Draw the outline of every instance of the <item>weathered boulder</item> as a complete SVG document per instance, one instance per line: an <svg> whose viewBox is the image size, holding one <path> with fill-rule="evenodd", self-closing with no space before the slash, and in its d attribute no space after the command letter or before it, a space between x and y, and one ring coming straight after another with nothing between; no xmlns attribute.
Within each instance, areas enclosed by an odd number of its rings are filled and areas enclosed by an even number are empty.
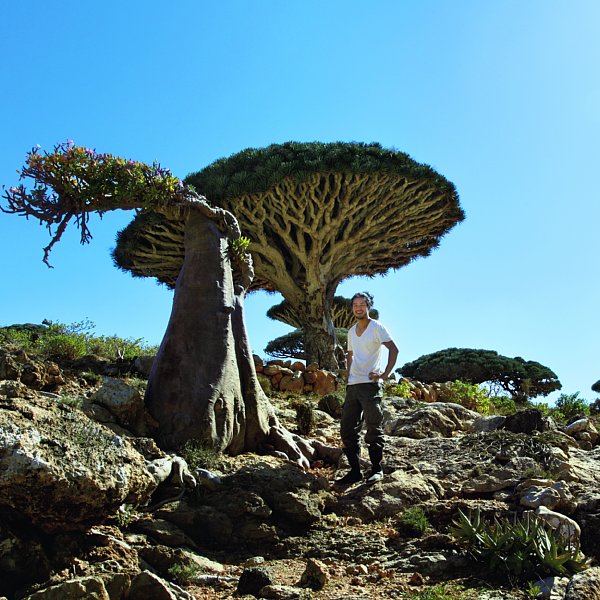
<svg viewBox="0 0 600 600"><path fill-rule="evenodd" d="M328 581L328 573L326 565L322 561L315 559L309 559L307 562L306 567L301 576L300 582L300 586L309 588L316 591L323 589Z"/></svg>
<svg viewBox="0 0 600 600"><path fill-rule="evenodd" d="M600 600L600 567L596 566L575 574L568 584L564 600Z"/></svg>
<svg viewBox="0 0 600 600"><path fill-rule="evenodd" d="M131 585L127 596L128 600L178 600L179 596L169 583L158 576L146 570L140 573L131 581Z"/></svg>
<svg viewBox="0 0 600 600"><path fill-rule="evenodd" d="M385 433L392 436L405 437L416 439L422 439L430 437L451 437L456 432L469 431L472 427L473 421L479 417L478 413L469 410L457 404L451 403L435 403L422 406L416 409L399 415L384 425Z"/></svg>
<svg viewBox="0 0 600 600"><path fill-rule="evenodd" d="M0 350L0 380L18 380L28 387L35 390L55 391L66 382L62 372L57 364L51 361L42 362L31 359L23 350L13 350L3 347Z"/></svg>
<svg viewBox="0 0 600 600"><path fill-rule="evenodd" d="M260 590L266 586L272 585L274 582L272 570L265 566L253 566L245 569L242 574L238 583L237 592L239 595L250 594L256 597L260 597Z"/></svg>
<svg viewBox="0 0 600 600"><path fill-rule="evenodd" d="M99 576L89 576L91 577L76 578L71 580L65 581L38 591L25 598L24 600L111 600L102 580Z"/></svg>
<svg viewBox="0 0 600 600"><path fill-rule="evenodd" d="M581 530L576 521L560 513L550 510L544 506L541 506L536 509L535 514L549 525L560 535L562 539L568 542L574 546L578 546L580 542Z"/></svg>
<svg viewBox="0 0 600 600"><path fill-rule="evenodd" d="M146 355L138 357L134 360L133 366L134 370L138 373L143 377L148 378L155 359L155 355Z"/></svg>
<svg viewBox="0 0 600 600"><path fill-rule="evenodd" d="M150 415L146 409L143 398L138 390L120 379L104 376L102 385L93 395L91 400L109 411L121 426L140 436L146 436L157 428L157 423Z"/></svg>
<svg viewBox="0 0 600 600"><path fill-rule="evenodd" d="M305 382L301 371L296 371L291 375L284 375L281 379L279 383L279 387L280 391L286 391L298 394L300 394L304 391Z"/></svg>
<svg viewBox="0 0 600 600"><path fill-rule="evenodd" d="M332 393L322 396L319 400L318 405L318 409L330 415L335 418L340 418L342 413L342 408L344 401L343 397L339 394Z"/></svg>
<svg viewBox="0 0 600 600"><path fill-rule="evenodd" d="M600 436L592 421L588 418L581 418L569 424L564 428L564 432L578 441L581 448L585 450L590 450L598 443Z"/></svg>
<svg viewBox="0 0 600 600"><path fill-rule="evenodd" d="M174 548L159 544L143 545L139 550L139 556L145 561L162 577L170 577L169 569L175 565L192 568L199 574L218 574L223 572L224 568L222 564L209 559L186 548Z"/></svg>
<svg viewBox="0 0 600 600"><path fill-rule="evenodd" d="M505 429L514 433L521 433L530 434L536 431L546 431L546 424L540 410L532 408L519 411L517 413L507 416L502 427Z"/></svg>
<svg viewBox="0 0 600 600"><path fill-rule="evenodd" d="M70 531L84 529L93 524L101 522L123 503L145 504L156 486L155 481L145 468L144 459L127 441L103 426L91 420L81 411L42 398L30 401L21 399L0 399L0 506L16 518L25 520L47 532Z"/></svg>

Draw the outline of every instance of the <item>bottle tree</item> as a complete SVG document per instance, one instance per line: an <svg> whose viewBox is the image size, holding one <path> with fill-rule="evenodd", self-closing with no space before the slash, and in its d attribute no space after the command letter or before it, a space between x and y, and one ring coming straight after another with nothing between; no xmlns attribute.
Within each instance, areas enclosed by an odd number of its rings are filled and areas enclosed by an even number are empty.
<svg viewBox="0 0 600 600"><path fill-rule="evenodd" d="M36 219L48 227L51 237L43 258L47 264L51 249L60 239L70 221L74 218L81 231L81 243L90 242L89 215L117 209L134 209L162 216L182 228L182 260L175 285L172 313L150 376L145 400L149 410L160 425L154 435L163 448L176 449L190 439L200 440L218 450L234 454L259 449L266 444L275 447L303 466L308 466L306 443L287 432L278 422L272 406L258 384L244 320L243 298L253 278L252 262L235 216L222 208L209 206L205 199L157 164L152 166L79 147L70 142L57 145L52 153L42 153L38 147L27 154L26 162L20 173L21 179L34 184L29 190L24 183L4 191L2 211Z"/></svg>

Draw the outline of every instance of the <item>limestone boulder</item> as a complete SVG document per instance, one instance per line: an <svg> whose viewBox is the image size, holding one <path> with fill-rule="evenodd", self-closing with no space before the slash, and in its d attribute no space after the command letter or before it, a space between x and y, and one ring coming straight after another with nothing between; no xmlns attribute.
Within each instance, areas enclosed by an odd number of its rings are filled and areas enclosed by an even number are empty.
<svg viewBox="0 0 600 600"><path fill-rule="evenodd" d="M144 458L123 438L88 418L83 412L43 398L34 400L12 399L0 399L0 505L4 511L24 520L47 532L71 531L84 529L105 519L124 503L144 505L157 485L145 468Z"/></svg>
<svg viewBox="0 0 600 600"><path fill-rule="evenodd" d="M97 576L88 576L90 577L77 578L60 583L40 590L26 597L25 600L111 600L101 577Z"/></svg>
<svg viewBox="0 0 600 600"><path fill-rule="evenodd" d="M564 432L578 441L580 447L586 450L590 450L599 443L600 435L590 418L581 418L569 424L564 428Z"/></svg>
<svg viewBox="0 0 600 600"><path fill-rule="evenodd" d="M57 364L51 361L42 362L32 359L22 350L13 350L3 347L0 350L0 380L12 380L19 381L31 389L38 390L55 391L66 382L62 372Z"/></svg>
<svg viewBox="0 0 600 600"><path fill-rule="evenodd" d="M575 574L569 583L563 600L600 600L600 567L595 566L582 572Z"/></svg>
<svg viewBox="0 0 600 600"><path fill-rule="evenodd" d="M137 435L144 436L155 429L157 424L146 410L143 398L139 391L121 379L108 377L104 377L102 385L92 396L92 402L108 410L116 419L119 425L131 431Z"/></svg>
<svg viewBox="0 0 600 600"><path fill-rule="evenodd" d="M453 403L432 403L401 414L384 425L385 433L392 436L405 437L416 439L422 439L432 437L452 437L455 432L462 432L470 430L474 421L478 418L480 414Z"/></svg>

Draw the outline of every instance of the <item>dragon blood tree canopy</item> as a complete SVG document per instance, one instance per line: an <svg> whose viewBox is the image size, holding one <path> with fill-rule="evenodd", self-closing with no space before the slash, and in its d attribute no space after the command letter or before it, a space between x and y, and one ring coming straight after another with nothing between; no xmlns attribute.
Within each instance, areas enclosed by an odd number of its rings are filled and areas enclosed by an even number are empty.
<svg viewBox="0 0 600 600"><path fill-rule="evenodd" d="M352 309L352 299L341 296L334 296L330 312L333 324L336 329L349 329L356 321ZM294 310L288 301L284 301L271 307L266 313L269 318L282 322L296 328L301 326L300 322ZM376 319L380 318L377 309L371 308L369 312L371 318Z"/></svg>
<svg viewBox="0 0 600 600"><path fill-rule="evenodd" d="M330 310L336 288L340 282L351 276L383 274L392 269L398 269L420 256L426 256L437 247L442 236L464 217L454 185L428 166L418 163L402 152L382 148L380 144L346 143L288 143L257 149L247 149L228 158L218 160L204 169L187 177L185 182L204 195L211 205L227 209L238 219L243 235L250 239L249 249L254 260L255 278L251 288L279 291L291 305L307 335L307 354L325 367L332 368L334 333ZM119 235L113 257L117 266L138 276L153 276L170 286L174 285L183 260L183 230L180 224L161 215L143 212Z"/></svg>

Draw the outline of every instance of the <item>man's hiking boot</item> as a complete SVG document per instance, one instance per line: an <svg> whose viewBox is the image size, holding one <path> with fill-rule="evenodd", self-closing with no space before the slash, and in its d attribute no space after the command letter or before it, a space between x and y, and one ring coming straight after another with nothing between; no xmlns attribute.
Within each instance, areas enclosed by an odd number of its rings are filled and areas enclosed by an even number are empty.
<svg viewBox="0 0 600 600"><path fill-rule="evenodd" d="M372 465L372 469L367 481L368 484L374 483L381 480L383 477L383 471L381 466L381 462L383 455L383 449L379 446L374 446L368 446L369 455Z"/></svg>
<svg viewBox="0 0 600 600"><path fill-rule="evenodd" d="M369 477L367 478L366 482L367 484L371 484L376 482L382 480L384 475L382 470L378 470L380 471L372 471Z"/></svg>
<svg viewBox="0 0 600 600"><path fill-rule="evenodd" d="M362 480L362 474L360 470L356 471L352 470L345 475L339 479L335 481L335 485L349 485L357 482Z"/></svg>
<svg viewBox="0 0 600 600"><path fill-rule="evenodd" d="M347 474L336 481L335 484L340 485L349 485L362 480L362 474L360 469L359 456L360 451L358 447L354 448L344 448L344 452L347 458L351 470Z"/></svg>

